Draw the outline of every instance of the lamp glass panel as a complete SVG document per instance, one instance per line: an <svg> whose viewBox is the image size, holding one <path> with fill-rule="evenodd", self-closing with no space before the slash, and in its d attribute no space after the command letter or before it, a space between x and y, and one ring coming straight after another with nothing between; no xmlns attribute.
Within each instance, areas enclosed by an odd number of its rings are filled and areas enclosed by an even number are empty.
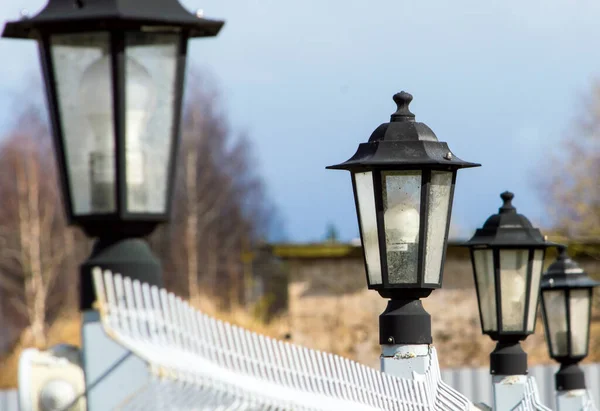
<svg viewBox="0 0 600 411"><path fill-rule="evenodd" d="M451 200L450 196L452 183L452 172L432 171L429 187L428 199L429 205L427 219L428 219L425 252L425 283L439 283L443 264L442 259L445 248L445 244L448 221L448 211Z"/></svg>
<svg viewBox="0 0 600 411"><path fill-rule="evenodd" d="M533 332L534 330L540 291L540 283L543 267L544 250L535 250L533 255L531 279L531 286L529 296L529 309L527 315L527 332Z"/></svg>
<svg viewBox="0 0 600 411"><path fill-rule="evenodd" d="M180 102L176 100L176 89L178 57L179 34L164 33L131 32L126 34L125 65L126 102L125 107L126 132L125 153L126 164L127 210L134 213L165 213L167 208L171 148L174 142L175 113L176 107Z"/></svg>
<svg viewBox="0 0 600 411"><path fill-rule="evenodd" d="M482 325L483 332L490 331L498 331L497 318L497 314L495 290L495 281L493 255L492 249L473 250L473 257L475 268L475 276L477 283L479 302L479 308L481 313Z"/></svg>
<svg viewBox="0 0 600 411"><path fill-rule="evenodd" d="M588 333L590 325L589 311L591 302L589 289L572 289L569 291L570 319L571 346L571 356L582 356L586 354L588 345L589 337Z"/></svg>
<svg viewBox="0 0 600 411"><path fill-rule="evenodd" d="M382 177L385 235L387 255L388 280L390 284L413 284L417 282L419 232L420 228L421 184L422 185L421 171L409 171L395 172L383 172Z"/></svg>
<svg viewBox="0 0 600 411"><path fill-rule="evenodd" d="M510 249L502 249L499 251L500 257L500 285L501 303L502 331L524 331L526 292L527 288L528 250Z"/></svg>
<svg viewBox="0 0 600 411"><path fill-rule="evenodd" d="M544 304L544 314L547 325L546 334L547 332L547 338L550 343L551 351L554 356L564 356L568 355L567 338L568 338L567 327L567 319L565 295L565 290L548 290L543 292L542 296Z"/></svg>
<svg viewBox="0 0 600 411"><path fill-rule="evenodd" d="M55 83L63 142L66 170L74 215L84 215L113 212L116 208L115 195L115 143L111 63L109 34L105 32L60 34L50 36L50 52L55 79Z"/></svg>
<svg viewBox="0 0 600 411"><path fill-rule="evenodd" d="M353 175L357 198L359 217L359 223L361 227L363 251L365 255L367 274L370 285L382 284L381 264L378 235L373 177L372 171L354 173Z"/></svg>

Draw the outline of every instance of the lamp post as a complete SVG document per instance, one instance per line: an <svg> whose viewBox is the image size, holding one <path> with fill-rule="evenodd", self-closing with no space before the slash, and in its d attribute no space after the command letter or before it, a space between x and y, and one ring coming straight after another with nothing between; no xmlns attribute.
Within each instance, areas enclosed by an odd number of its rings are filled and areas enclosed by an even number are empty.
<svg viewBox="0 0 600 411"><path fill-rule="evenodd" d="M389 300L386 310L380 316L380 343L382 347L382 370L403 376L411 375L408 367L398 366L396 359L403 357L416 358L415 365L421 360L424 368L432 341L430 316L424 309L420 300L442 285L442 275L457 169L480 166L459 159L451 152L446 143L440 141L427 125L417 122L408 107L412 99L410 94L402 92L393 96L398 108L389 121L379 126L372 134L368 142L360 144L356 153L348 161L327 168L350 170L363 249L368 288L378 291L381 296Z"/></svg>
<svg viewBox="0 0 600 411"><path fill-rule="evenodd" d="M224 22L199 18L188 12L175 0L124 0L119 2L102 0L50 0L44 9L33 17L6 23L2 37L37 40L45 80L47 100L65 208L68 222L82 228L87 235L97 239L91 256L81 267L81 310L89 309L94 300L90 270L95 265L156 285L162 284L160 264L141 238L151 233L158 224L169 220L174 175L188 39L193 37L216 36Z"/></svg>
<svg viewBox="0 0 600 411"><path fill-rule="evenodd" d="M118 402L123 385L135 383L136 377L121 371L122 381L112 379L109 384L102 376L123 353L101 331L97 313L91 308L95 298L93 291L91 269L98 266L153 285L162 285L161 265L142 238L150 234L157 225L168 220L171 212L171 195L173 188L188 40L192 38L216 36L223 25L222 21L204 19L188 12L175 0L51 0L36 16L6 23L2 37L37 40L45 82L48 107L66 214L69 223L81 227L88 236L96 239L92 254L81 266L80 307L84 312L82 339L86 383L94 389L87 394L89 410L111 410ZM111 370L111 376L118 376L119 372Z"/></svg>
<svg viewBox="0 0 600 411"><path fill-rule="evenodd" d="M551 264L542 278L542 310L547 344L550 356L560 364L560 368L555 377L557 396L557 408L563 410L584 408L588 399L584 374L578 363L587 356L589 347L589 337L593 288L600 285L600 283L589 278L582 268L567 255L566 246L558 246L559 254L556 261Z"/></svg>
<svg viewBox="0 0 600 411"><path fill-rule="evenodd" d="M490 356L490 372L493 376L495 409L511 409L523 398L527 372L527 356L519 343L535 331L537 306L540 289L540 281L546 247L551 246L538 229L533 227L526 217L516 212L516 208L512 205L513 193L505 192L501 194L503 204L498 213L490 216L484 224L465 245L470 248L479 308L482 331L498 343Z"/></svg>

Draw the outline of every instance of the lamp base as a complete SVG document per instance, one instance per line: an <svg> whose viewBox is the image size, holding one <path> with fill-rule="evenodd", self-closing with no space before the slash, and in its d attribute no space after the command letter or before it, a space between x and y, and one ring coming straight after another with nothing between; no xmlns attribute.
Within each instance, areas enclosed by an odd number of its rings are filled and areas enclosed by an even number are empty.
<svg viewBox="0 0 600 411"><path fill-rule="evenodd" d="M389 301L385 311L379 316L380 345L393 345L406 344L413 345L432 344L431 325L431 317L423 308L422 303L419 299L409 300L399 300L393 299Z"/></svg>
<svg viewBox="0 0 600 411"><path fill-rule="evenodd" d="M516 342L498 342L494 350L490 355L490 374L495 375L507 376L520 375L527 375L528 371L527 358L527 353L522 348L518 341Z"/></svg>
<svg viewBox="0 0 600 411"><path fill-rule="evenodd" d="M393 375L400 378L411 379L415 379L415 375L424 376L431 366L433 361L432 348L430 345L425 344L421 345L381 345L382 351L380 359L381 371L387 374Z"/></svg>
<svg viewBox="0 0 600 411"><path fill-rule="evenodd" d="M564 391L581 390L586 388L584 371L580 368L578 363L571 363L569 364L561 364L559 371L555 375L555 383L556 391Z"/></svg>
<svg viewBox="0 0 600 411"><path fill-rule="evenodd" d="M92 271L96 266L130 278L150 285L163 286L162 271L160 262L153 254L145 240L138 238L115 239L101 238L95 242L91 255L80 267L80 310L90 310L96 298L94 291Z"/></svg>

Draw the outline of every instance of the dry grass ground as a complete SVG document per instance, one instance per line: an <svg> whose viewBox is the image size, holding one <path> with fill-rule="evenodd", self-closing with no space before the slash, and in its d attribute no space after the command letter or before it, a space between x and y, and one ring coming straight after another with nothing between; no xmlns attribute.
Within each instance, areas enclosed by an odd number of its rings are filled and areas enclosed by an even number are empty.
<svg viewBox="0 0 600 411"><path fill-rule="evenodd" d="M267 325L257 321L250 315L241 309L236 309L226 313L218 312L214 306L206 298L199 302L192 304L206 313L223 320L274 338L281 338L287 331L287 322L280 319L273 322ZM49 346L60 343L70 344L80 346L80 315L69 315L61 318L48 330L48 342ZM17 384L17 379L18 361L22 350L31 346L29 343L30 339L27 333L23 333L20 340L16 345L13 351L4 357L0 357L0 389L16 388Z"/></svg>
<svg viewBox="0 0 600 411"><path fill-rule="evenodd" d="M303 283L295 283L290 291L290 314L267 325L259 323L248 313L239 308L228 313L220 313L204 299L194 304L203 311L216 317L269 336L281 339L288 332L292 334L292 342L313 348L336 353L374 367L378 367L379 348L378 341L378 315L384 310L386 302L375 293L366 290L340 297L322 296L302 296ZM464 367L487 366L489 355L495 345L488 337L481 335L476 299L473 290L437 290L423 303L432 317L434 344L438 351L442 367ZM79 345L79 316L70 316L59 320L49 331L49 344L63 343ZM0 389L15 387L18 357L23 347L27 346L27 336L25 335L10 356L0 359ZM541 321L538 320L536 333L528 338L523 346L529 355L529 365L550 363L547 352ZM600 310L595 310L590 343L590 355L586 361L600 361Z"/></svg>
<svg viewBox="0 0 600 411"><path fill-rule="evenodd" d="M60 343L65 343L80 346L80 315L72 315L60 318L48 331L48 343L50 346ZM23 333L13 352L6 357L0 359L0 389L12 388L16 387L17 372L19 355L24 348L30 347L30 339L27 333Z"/></svg>
<svg viewBox="0 0 600 411"><path fill-rule="evenodd" d="M290 291L291 301L291 328L293 332L293 341L314 348L335 352L371 366L377 367L380 348L378 344L378 316L384 310L386 303L376 292L366 290L338 298L325 296L303 297L303 283L295 283ZM431 296L424 300L425 309L432 315L433 344L438 351L441 367L448 368L484 366L489 365L489 353L494 349L494 342L488 337L481 334L478 308L474 290L436 290ZM538 317L536 333L528 338L523 345L529 356L529 365L551 363L546 346L541 318ZM586 361L600 361L600 309L594 309L590 345L590 354Z"/></svg>

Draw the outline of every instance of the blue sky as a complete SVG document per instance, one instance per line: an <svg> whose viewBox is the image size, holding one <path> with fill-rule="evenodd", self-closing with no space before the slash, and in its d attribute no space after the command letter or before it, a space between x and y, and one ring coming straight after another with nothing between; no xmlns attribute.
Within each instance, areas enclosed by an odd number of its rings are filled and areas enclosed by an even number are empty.
<svg viewBox="0 0 600 411"><path fill-rule="evenodd" d="M580 100L600 72L600 3L592 0L532 0L525 2L517 0L458 0L451 2L439 0L318 1L238 0L181 1L189 10L204 9L205 16L226 19L226 26L216 39L193 41L190 60L212 74L223 93L223 102L235 129L248 131L253 140L262 173L285 221L288 238L296 242L322 239L327 223L335 223L344 239L354 238L358 232L348 172L326 171L325 166L345 161L395 109L391 96L403 89L415 95L410 109L462 158L484 166L459 172L452 217L455 233L465 238L500 206L499 192L513 190L517 209L538 224L545 219L540 194L536 189L535 175L551 165L550 155L580 109ZM39 70L35 45L22 41L0 40L0 134L10 121L11 107ZM9 0L0 3L0 21L17 18L23 8L34 14L45 4L45 0Z"/></svg>

